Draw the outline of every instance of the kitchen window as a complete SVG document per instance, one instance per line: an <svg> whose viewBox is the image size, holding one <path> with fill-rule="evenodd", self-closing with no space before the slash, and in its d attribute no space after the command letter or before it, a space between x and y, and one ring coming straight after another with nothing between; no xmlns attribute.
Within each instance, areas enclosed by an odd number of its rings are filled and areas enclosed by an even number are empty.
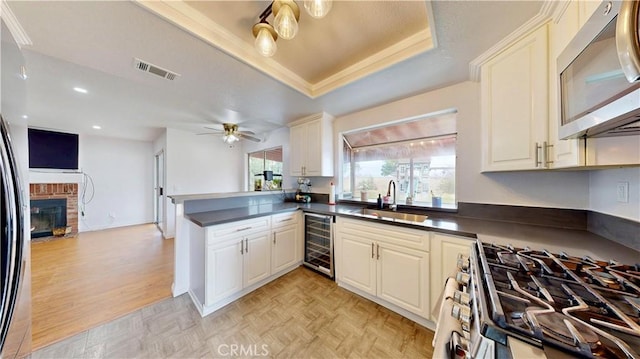
<svg viewBox="0 0 640 359"><path fill-rule="evenodd" d="M248 186L249 190L280 189L282 185L282 174L283 170L282 151L282 147L278 147L254 152L248 154L248 175L249 181ZM272 171L273 175L273 179L270 181L265 180L264 175L264 171Z"/></svg>
<svg viewBox="0 0 640 359"><path fill-rule="evenodd" d="M343 164L342 168L343 198L351 198L362 201L375 202L379 194L383 196L387 195L388 185L392 179L396 184L396 203L401 205L410 204L415 206L453 208L457 208L455 191L456 175L456 145L457 135L455 130L456 122L455 113L447 113L402 123L397 123L379 127L347 133L343 137Z"/></svg>

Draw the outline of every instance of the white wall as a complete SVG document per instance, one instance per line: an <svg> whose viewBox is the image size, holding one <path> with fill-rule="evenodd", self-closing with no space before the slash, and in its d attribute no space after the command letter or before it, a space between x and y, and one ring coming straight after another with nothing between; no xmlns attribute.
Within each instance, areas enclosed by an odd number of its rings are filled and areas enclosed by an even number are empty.
<svg viewBox="0 0 640 359"><path fill-rule="evenodd" d="M95 190L93 200L85 205L85 216L79 215L79 228L80 232L153 222L153 146L151 142L120 139L92 136L81 136L79 145L80 157L80 168L93 179ZM90 194L87 192L87 201Z"/></svg>
<svg viewBox="0 0 640 359"><path fill-rule="evenodd" d="M222 142L221 138L213 136L198 136L192 133L174 129L167 129L167 190L169 195L221 192L236 192L242 190L243 159L243 152L241 146L236 145L232 147Z"/></svg>
<svg viewBox="0 0 640 359"><path fill-rule="evenodd" d="M283 173L283 188L294 188L297 186L296 179L290 176L289 161L290 146L289 145L290 139L289 134L290 132L288 127L282 127L284 128L277 129L266 134L264 141L257 143L248 141L244 141L243 144L244 168L247 168L248 164L248 153L279 147L282 147ZM243 186L248 183L252 183L254 182L249 182L248 173L243 170L244 176ZM243 187L244 190L247 187Z"/></svg>
<svg viewBox="0 0 640 359"><path fill-rule="evenodd" d="M484 174L480 173L481 159L480 116L480 83L465 82L455 85L400 100L387 104L336 118L334 122L334 132L337 137L340 133L393 121L397 121L448 109L457 109L458 138L457 145L457 182L456 189L458 201L466 202L582 209L588 209L589 178L588 171L555 171L496 173ZM339 165L340 144L336 144L336 172ZM321 186L326 185L326 180L321 180Z"/></svg>
<svg viewBox="0 0 640 359"><path fill-rule="evenodd" d="M30 239L30 209L29 194L28 151L28 142L27 127L21 124L11 123L9 127L15 161L18 168L18 173L22 186L22 200L25 207L23 214L24 218L24 237L28 242Z"/></svg>
<svg viewBox="0 0 640 359"><path fill-rule="evenodd" d="M590 171L589 176L590 189L589 194L589 208L594 211L628 219L636 221L640 221L640 167L627 168L596 170ZM629 190L628 195L629 199L629 203L621 203L617 201L617 184L620 182L625 182L629 184Z"/></svg>
<svg viewBox="0 0 640 359"><path fill-rule="evenodd" d="M192 133L174 129L167 129L166 136L166 150L165 154L166 166L166 187L167 195L215 193L226 192L237 192L243 190L243 174L244 170L243 151L241 146L236 145L232 147L222 142L221 138L213 136L198 136ZM170 237L175 235L175 207L171 202L167 207L167 229L165 236Z"/></svg>

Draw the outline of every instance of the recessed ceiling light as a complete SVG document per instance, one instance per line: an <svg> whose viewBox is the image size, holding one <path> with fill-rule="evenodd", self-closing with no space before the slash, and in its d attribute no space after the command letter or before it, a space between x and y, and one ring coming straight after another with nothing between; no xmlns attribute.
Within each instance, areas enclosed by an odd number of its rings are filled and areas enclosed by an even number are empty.
<svg viewBox="0 0 640 359"><path fill-rule="evenodd" d="M89 92L86 89L78 87L74 87L73 90L77 92L85 94Z"/></svg>
<svg viewBox="0 0 640 359"><path fill-rule="evenodd" d="M22 115L23 120L24 119L28 119L28 115Z"/></svg>
<svg viewBox="0 0 640 359"><path fill-rule="evenodd" d="M98 125L93 125L92 128L98 130L100 130L102 127Z"/></svg>

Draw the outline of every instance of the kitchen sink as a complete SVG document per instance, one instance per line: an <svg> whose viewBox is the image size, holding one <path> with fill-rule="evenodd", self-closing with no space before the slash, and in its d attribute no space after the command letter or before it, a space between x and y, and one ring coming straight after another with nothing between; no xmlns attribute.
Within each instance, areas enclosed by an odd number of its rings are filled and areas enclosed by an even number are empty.
<svg viewBox="0 0 640 359"><path fill-rule="evenodd" d="M406 221L411 222L423 222L427 219L426 215L415 214L384 210L370 209L365 208L358 210L354 211L351 213L367 216L372 216L377 217L383 219L393 219Z"/></svg>

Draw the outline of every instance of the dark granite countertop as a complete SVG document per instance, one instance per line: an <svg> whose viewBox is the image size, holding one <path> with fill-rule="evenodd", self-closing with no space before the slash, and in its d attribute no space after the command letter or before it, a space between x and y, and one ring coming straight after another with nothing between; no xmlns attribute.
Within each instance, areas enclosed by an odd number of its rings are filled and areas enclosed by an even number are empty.
<svg viewBox="0 0 640 359"><path fill-rule="evenodd" d="M299 203L285 202L283 203L261 204L261 205L233 208L188 214L183 215L188 219L199 226L204 227L253 218L275 214L290 211L294 211L299 209Z"/></svg>
<svg viewBox="0 0 640 359"><path fill-rule="evenodd" d="M471 240L479 239L485 242L504 244L511 244L517 247L529 246L534 249L544 249L554 252L566 251L572 255L579 256L587 255L594 258L606 260L613 259L623 263L634 264L640 262L640 252L585 230L571 229L497 221L493 220L468 218L436 214L432 215L425 221L420 223L378 218L371 216L354 213L362 207L341 204L335 205L330 205L319 203L310 203L306 204L286 202L282 203L244 207L189 214L185 214L186 218L198 225L203 227L301 209L306 212L357 218L363 220L431 231L458 236L467 237Z"/></svg>

